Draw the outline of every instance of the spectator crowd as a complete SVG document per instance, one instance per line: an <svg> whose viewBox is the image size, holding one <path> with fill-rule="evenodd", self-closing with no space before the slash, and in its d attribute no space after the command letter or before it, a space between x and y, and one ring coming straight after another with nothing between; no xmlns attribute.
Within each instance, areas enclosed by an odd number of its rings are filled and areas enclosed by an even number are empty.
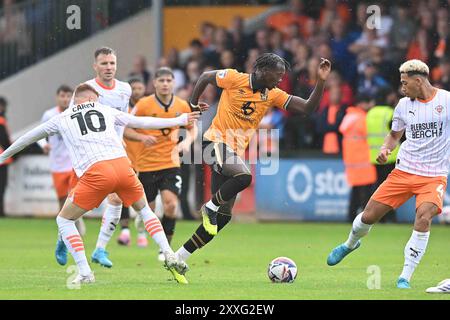
<svg viewBox="0 0 450 320"><path fill-rule="evenodd" d="M5 78L22 69L37 62L62 49L69 46L134 14L151 5L151 0L91 0L87 1L55 0L0 0L0 79ZM82 13L80 20L80 29L72 30L67 27L68 9L70 5L77 5Z"/></svg>
<svg viewBox="0 0 450 320"><path fill-rule="evenodd" d="M165 65L174 70L176 91L180 96L189 97L196 81L203 71L225 68L233 68L251 74L256 57L266 52L274 52L287 60L291 66L279 86L288 93L307 98L312 91L317 77L316 72L320 57L329 58L333 64L333 71L329 78L323 98L317 112L308 117L274 109L264 121L264 127L280 129L280 150L318 149L327 154L337 154L342 152L342 136L338 129L348 107L354 106L358 95L362 94L372 97L375 104L395 106L400 96L398 66L407 59L419 59L430 65L430 79L433 85L450 90L450 0L371 1L341 0L287 0L283 8L273 11L253 33L248 32L243 17L235 16L228 28L215 25L213 21L206 20L201 23L199 37L191 41L189 47L182 51L172 48L158 61L156 66L147 66L145 56L137 56L130 77L142 79L147 87L147 94L152 93L152 70ZM0 59L0 73L9 74L14 71L9 69L26 65L31 56L35 58L48 53L42 51L45 41L37 47L34 40L36 33L43 32L39 39L45 39L49 29L42 25L54 21L46 18L51 12L49 0L1 0L0 5ZM120 0L95 1L104 4L111 21L119 20L118 14L149 5L147 0L124 1ZM208 86L202 98L215 107L220 93ZM15 58L14 63L8 58L12 54ZM58 43L50 37L48 41ZM373 14L381 14L374 19ZM33 29L33 33L26 31Z"/></svg>
<svg viewBox="0 0 450 320"><path fill-rule="evenodd" d="M182 52L172 48L160 59L155 67L168 66L174 70L176 77L176 89L184 96L189 96L196 81L203 71L224 68L234 68L243 72L252 73L255 59L262 53L273 52L285 58L291 64L291 70L286 73L279 87L289 93L307 98L312 91L316 80L316 72L320 56L330 59L333 64L333 71L328 81L322 101L316 113L308 117L275 110L270 113L263 125L280 129L280 150L319 149L328 154L340 153L342 137L338 129L348 107L355 105L357 95L370 96L376 104L395 106L400 96L398 66L407 59L420 59L430 66L430 79L433 85L450 90L450 48L449 1L432 0L404 1L347 1L325 0L311 11L309 1L289 0L284 10L276 11L267 18L264 25L251 34L247 33L244 21L240 16L236 16L228 28L217 26L212 21L204 21L201 25L199 37L191 40L189 48ZM152 93L151 74L146 65L144 57L140 56L136 60L132 76L140 76L147 83L147 93ZM202 99L213 104L219 99L218 92L209 87ZM376 5L380 16L376 24L368 23L368 19L374 12L368 6Z"/></svg>
<svg viewBox="0 0 450 320"><path fill-rule="evenodd" d="M196 82L203 71L230 68L251 74L257 57L266 52L276 53L288 61L290 66L279 86L283 91L308 99L317 79L317 71L321 56L330 59L333 70L328 79L322 100L315 113L310 116L294 114L280 109L271 109L261 123L261 129L279 129L280 141L270 141L259 148L278 149L282 152L290 151L319 150L324 154L342 155L346 169L347 181L352 188L349 211L349 221L365 204L370 194L385 178L395 165L395 156L387 165L379 166L374 159L390 126L384 119L392 116L392 111L401 96L398 67L406 60L419 59L429 65L431 84L450 91L450 0L373 1L331 0L314 1L288 0L280 10L273 10L254 32L249 33L243 18L236 15L228 28L215 25L213 21L206 20L201 23L199 37L191 40L189 47L182 51L172 48L152 66L148 65L144 55L137 56L128 79L143 81L147 95L154 93L152 74L158 67L171 67L175 78L175 92L180 98L188 100ZM0 0L0 53L11 53L18 58L15 63L3 64L0 55L0 78L8 67L27 64L21 58L39 53L27 30L37 20L42 29L34 28L34 39L44 38L47 29L42 27L43 21L52 22L43 18L48 12L49 0L33 1ZM200 99L212 107L202 117L202 133L208 128L215 114L220 92L217 88L208 85ZM148 5L148 0L105 0L109 5L111 21L120 20L127 9ZM0 135L4 138L0 148L6 148L9 144L6 122L2 117L7 104L5 99L0 98L0 129L4 128ZM6 182L6 165L0 169L0 217L3 207L1 200ZM21 2L33 4L20 11L16 5ZM196 170L196 181L203 181L201 170ZM189 165L183 165L182 170L189 176ZM37 38L40 29L45 31ZM355 136L360 139L353 144Z"/></svg>

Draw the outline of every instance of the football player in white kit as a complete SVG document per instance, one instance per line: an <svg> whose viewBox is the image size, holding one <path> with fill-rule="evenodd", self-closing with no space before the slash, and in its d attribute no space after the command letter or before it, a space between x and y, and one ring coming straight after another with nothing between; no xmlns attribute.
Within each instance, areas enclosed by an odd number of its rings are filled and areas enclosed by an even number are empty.
<svg viewBox="0 0 450 320"><path fill-rule="evenodd" d="M55 190L57 195L59 206L59 210L61 210L69 193L72 181L75 177L71 162L69 153L62 139L62 136L58 134L48 137L48 139L41 139L38 143L42 148L45 154L49 154L49 164ZM43 123L57 115L65 111L68 107L73 93L73 89L66 85L62 85L57 89L56 98L56 106L46 111L43 115L41 122ZM67 249L62 239L58 236L55 252L56 261L61 265L65 265L67 262ZM78 230L82 236L85 234L86 230L82 217L75 222Z"/></svg>
<svg viewBox="0 0 450 320"><path fill-rule="evenodd" d="M141 217L144 222L147 231L164 253L166 266L172 273L178 282L187 283L183 275L188 269L186 264L178 259L170 247L162 226L159 220L148 205L143 188L132 168L124 149L122 138L118 135L116 130L118 126L122 127L129 126L134 128L155 129L189 125L195 122L199 116L198 112L183 114L175 118L165 119L150 117L136 117L130 114L119 111L98 102L99 95L94 88L85 83L76 87L74 95L74 103L66 110L30 131L18 139L0 155L0 164L30 144L52 135L60 134L69 152L72 165L79 180L70 193L56 220L60 234L78 266L79 273L73 282L75 284L95 282L95 279L86 258L83 241L75 226L75 221L88 211L99 206L107 194L116 193L126 206L132 206Z"/></svg>
<svg viewBox="0 0 450 320"><path fill-rule="evenodd" d="M112 107L123 112L127 112L132 91L131 87L127 82L123 82L115 79L117 68L117 55L113 49L107 47L103 47L96 50L94 56L95 56L94 69L97 77L86 82L98 91L100 95L99 102ZM103 216L103 219L97 242L96 248L91 257L93 262L109 268L113 265L112 261L108 258L108 253L106 247L120 221L122 209L122 203L119 197L114 194L108 195L108 204ZM152 136L140 134L131 128L118 127L117 131L120 137L125 136L128 140L141 142L145 145L153 144Z"/></svg>
<svg viewBox="0 0 450 320"><path fill-rule="evenodd" d="M403 289L410 289L410 280L415 269L425 253L430 233L431 219L442 211L444 193L446 188L449 162L449 144L450 92L433 87L428 80L429 74L429 67L423 62L419 60L410 60L400 65L401 83L405 97L401 99L395 109L393 118L391 131L387 136L378 156L377 161L382 164L386 162L388 156L397 145L405 132L406 141L402 143L396 162L396 167L374 193L363 211L355 219L347 241L334 249L328 257L327 263L331 266L338 264L346 255L360 247L360 239L368 233L373 225L379 221L387 212L400 206L413 196L416 196L416 207L414 229L404 251L404 264L402 272L397 281L397 287Z"/></svg>
<svg viewBox="0 0 450 320"><path fill-rule="evenodd" d="M96 50L94 56L95 59L93 67L96 73L96 77L86 82L100 93L99 102L122 112L128 112L129 101L132 93L131 87L127 82L123 82L115 79L117 68L117 55L113 49L107 47L103 47ZM107 254L106 247L114 232L120 220L122 209L122 202L116 194L112 194L107 196L107 205L103 217L102 223L98 237L96 248L91 257L92 261L106 267L112 267L112 263ZM142 135L133 135L129 136L126 134L134 131L128 128L125 134L127 138L133 141L142 141ZM122 138L124 134L124 127L117 127L117 133Z"/></svg>

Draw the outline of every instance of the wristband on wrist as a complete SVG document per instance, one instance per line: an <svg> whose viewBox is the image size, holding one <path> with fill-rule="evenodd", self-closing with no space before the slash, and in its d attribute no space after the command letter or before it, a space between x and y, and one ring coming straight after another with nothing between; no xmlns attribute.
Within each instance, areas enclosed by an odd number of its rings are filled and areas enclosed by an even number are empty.
<svg viewBox="0 0 450 320"><path fill-rule="evenodd" d="M193 112L194 111L199 111L200 114L202 114L202 110L198 104L196 105L192 104L194 103L189 102L190 106Z"/></svg>

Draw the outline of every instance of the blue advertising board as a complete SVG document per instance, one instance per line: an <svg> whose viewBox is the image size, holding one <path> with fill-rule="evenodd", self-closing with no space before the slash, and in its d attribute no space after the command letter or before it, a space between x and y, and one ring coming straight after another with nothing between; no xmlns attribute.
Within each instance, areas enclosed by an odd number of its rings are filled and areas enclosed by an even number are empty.
<svg viewBox="0 0 450 320"><path fill-rule="evenodd" d="M294 220L317 221L347 221L347 214L351 189L347 184L342 160L338 159L280 159L277 173L268 175L261 174L264 165L256 164L255 190L257 217L262 220ZM413 197L397 210L397 221L402 222L413 222L415 215L415 198ZM444 205L450 204L450 195L446 192Z"/></svg>

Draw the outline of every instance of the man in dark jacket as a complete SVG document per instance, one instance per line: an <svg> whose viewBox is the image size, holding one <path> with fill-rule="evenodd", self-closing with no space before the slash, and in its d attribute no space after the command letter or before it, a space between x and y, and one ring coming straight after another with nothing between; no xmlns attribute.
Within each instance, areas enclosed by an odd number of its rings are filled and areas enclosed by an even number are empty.
<svg viewBox="0 0 450 320"><path fill-rule="evenodd" d="M7 124L5 116L7 105L7 101L4 97L0 97L0 154L7 148L11 145L8 128L7 129ZM4 217L4 196L7 184L7 167L12 161L11 157L10 159L1 165L0 166L0 217Z"/></svg>

